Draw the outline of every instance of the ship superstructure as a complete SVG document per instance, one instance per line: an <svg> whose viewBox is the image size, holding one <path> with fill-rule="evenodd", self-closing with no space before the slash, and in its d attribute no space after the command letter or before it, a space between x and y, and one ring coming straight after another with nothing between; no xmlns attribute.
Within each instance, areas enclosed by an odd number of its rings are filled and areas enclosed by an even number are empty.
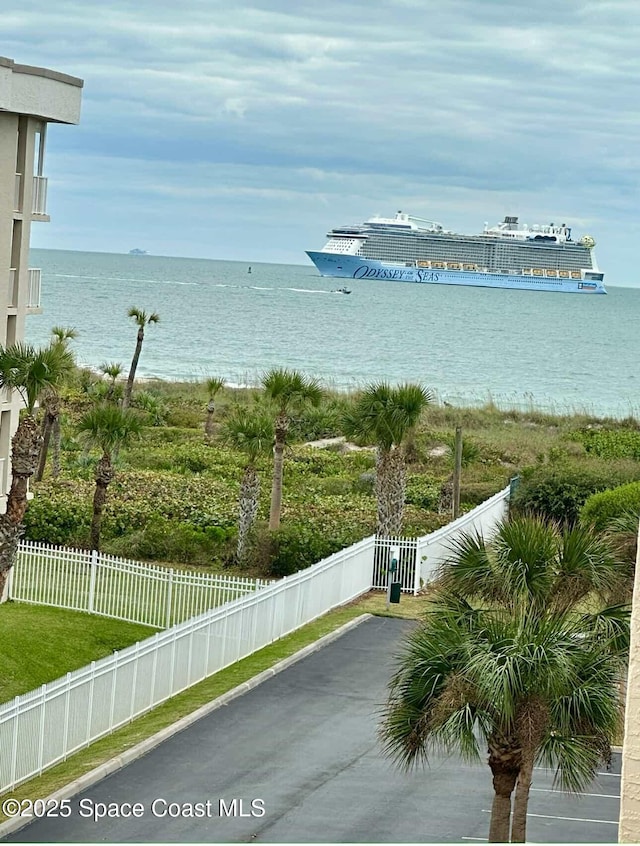
<svg viewBox="0 0 640 846"><path fill-rule="evenodd" d="M587 235L574 242L570 228L565 223L529 226L519 223L517 217L508 216L497 226L489 227L487 223L479 235L463 235L447 230L439 223L418 218L399 211L393 218L372 217L363 224L335 228L328 233L328 241L321 251L307 253L322 275L335 277L372 278L419 282L586 293L606 293L603 282L604 275L597 267L594 250L595 240Z"/></svg>

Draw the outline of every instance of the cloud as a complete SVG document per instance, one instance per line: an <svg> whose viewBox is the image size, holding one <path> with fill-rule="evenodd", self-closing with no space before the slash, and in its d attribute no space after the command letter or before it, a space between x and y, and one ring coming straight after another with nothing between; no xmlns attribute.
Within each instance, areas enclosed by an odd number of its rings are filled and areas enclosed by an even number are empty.
<svg viewBox="0 0 640 846"><path fill-rule="evenodd" d="M78 128L51 128L48 160L57 215L37 243L52 247L61 237L65 247L128 249L132 222L139 213L137 241L162 244L164 253L188 249L195 255L238 257L251 244L253 260L303 260L303 249L319 246L329 226L401 208L461 230L473 231L516 207L529 222L545 218L584 221L594 230L613 273L629 274L640 166L640 118L636 104L639 70L640 9L633 0L593 3L588 0L538 0L534 12L499 0L327 0L322 4L308 0L244 0L231 4L217 0L122 0L118 2L25 0L2 12L6 54L17 61L56 68L85 78L82 122ZM222 243L207 237L207 220L226 233Z"/></svg>

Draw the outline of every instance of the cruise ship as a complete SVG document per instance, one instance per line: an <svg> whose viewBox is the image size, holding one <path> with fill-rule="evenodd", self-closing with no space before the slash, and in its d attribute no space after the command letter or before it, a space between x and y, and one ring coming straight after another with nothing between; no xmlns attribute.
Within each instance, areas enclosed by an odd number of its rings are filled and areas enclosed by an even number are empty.
<svg viewBox="0 0 640 846"><path fill-rule="evenodd" d="M577 293L605 294L604 275L597 266L594 250L595 242L589 234L572 241L571 228L564 224L533 225L521 224L516 216L508 216L496 226L486 225L479 235L464 235L445 230L441 224L415 217L400 211L393 218L373 217L362 224L338 227L328 233L328 240L321 251L306 251L322 276L356 279L369 279Z"/></svg>

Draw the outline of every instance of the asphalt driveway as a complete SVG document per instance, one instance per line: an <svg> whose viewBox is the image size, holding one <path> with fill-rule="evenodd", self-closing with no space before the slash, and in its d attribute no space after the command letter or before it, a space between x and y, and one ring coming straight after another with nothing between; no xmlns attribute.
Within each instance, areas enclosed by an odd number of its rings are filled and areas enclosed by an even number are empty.
<svg viewBox="0 0 640 846"><path fill-rule="evenodd" d="M492 796L490 772L485 764L467 767L454 758L433 758L430 768L409 774L398 772L381 754L376 735L379 708L384 699L394 651L412 624L398 619L373 618L188 728L70 801L69 816L36 820L7 839L22 842L295 842L299 843L378 842L453 842L486 840ZM620 762L616 760L613 771L601 774L586 796L572 798L553 791L550 774L537 770L530 804L529 839L535 842L617 842Z"/></svg>

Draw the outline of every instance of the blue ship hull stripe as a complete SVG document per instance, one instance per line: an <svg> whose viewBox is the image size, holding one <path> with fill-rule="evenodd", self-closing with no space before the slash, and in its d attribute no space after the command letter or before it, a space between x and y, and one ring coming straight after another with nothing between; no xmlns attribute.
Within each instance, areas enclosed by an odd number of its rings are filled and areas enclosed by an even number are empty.
<svg viewBox="0 0 640 846"><path fill-rule="evenodd" d="M464 285L480 287L553 291L572 293L588 293L607 294L606 290L602 282L577 279L548 277L472 271L457 271L442 269L432 269L388 263L351 255L343 255L318 251L306 251L322 276L355 279L375 279L422 283Z"/></svg>

